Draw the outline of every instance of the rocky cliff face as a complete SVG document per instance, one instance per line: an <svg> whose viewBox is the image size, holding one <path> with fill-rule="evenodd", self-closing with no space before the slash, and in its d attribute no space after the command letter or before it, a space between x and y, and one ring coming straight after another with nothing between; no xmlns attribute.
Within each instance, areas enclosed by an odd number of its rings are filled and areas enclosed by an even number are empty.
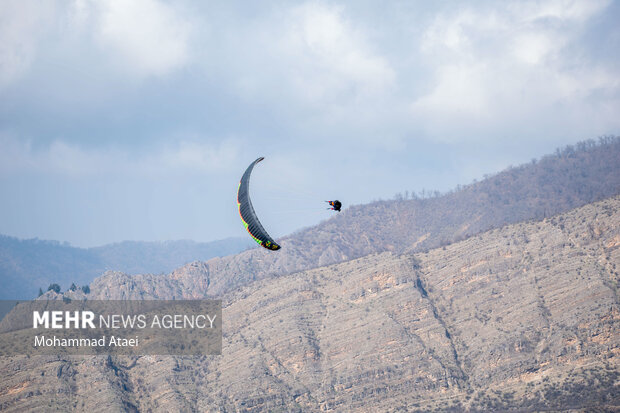
<svg viewBox="0 0 620 413"><path fill-rule="evenodd" d="M159 411L354 411L508 410L523 411L584 409L620 409L620 318L618 292L620 253L620 196L540 221L516 224L486 232L453 244L415 254L384 252L329 266L256 280L224 294L224 345L221 357L17 357L1 360L0 407L8 411L65 409ZM186 266L165 277L131 277L112 272L93 283L92 289L98 298L194 297L213 287L215 269L260 266L258 250L242 260L222 260Z"/></svg>

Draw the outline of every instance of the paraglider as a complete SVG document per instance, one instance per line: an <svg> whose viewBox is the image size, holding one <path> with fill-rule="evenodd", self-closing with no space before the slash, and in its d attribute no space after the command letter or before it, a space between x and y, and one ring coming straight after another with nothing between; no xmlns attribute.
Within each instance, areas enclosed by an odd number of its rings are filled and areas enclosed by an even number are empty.
<svg viewBox="0 0 620 413"><path fill-rule="evenodd" d="M242 177L238 188L237 201L240 215L244 225L248 232L258 244L267 249L275 251L281 248L266 231L258 219L251 202L249 194L249 183L251 173L255 165L264 159L264 157L260 157L249 165Z"/></svg>
<svg viewBox="0 0 620 413"><path fill-rule="evenodd" d="M341 210L342 204L339 200L336 200L332 201L325 201L332 207L327 209L329 209L340 212Z"/></svg>
<svg viewBox="0 0 620 413"><path fill-rule="evenodd" d="M254 167L265 158L259 157L247 167L240 181L237 194L237 202L240 216L247 231L256 242L263 247L269 250L279 250L281 247L266 231L259 220L257 215L254 209L250 198L249 189L250 177ZM340 212L343 204L337 199L332 201L326 201L331 207L327 209Z"/></svg>

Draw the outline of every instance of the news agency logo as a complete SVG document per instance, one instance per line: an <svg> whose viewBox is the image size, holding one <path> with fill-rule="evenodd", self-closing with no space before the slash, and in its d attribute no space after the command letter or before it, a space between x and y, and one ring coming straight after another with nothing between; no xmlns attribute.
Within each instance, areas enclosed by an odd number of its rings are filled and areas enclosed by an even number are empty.
<svg viewBox="0 0 620 413"><path fill-rule="evenodd" d="M33 328L57 329L100 328L137 328L142 329L147 328L148 322L148 315L144 314L124 315L126 314L99 315L98 320L98 326L95 326L95 313L91 311L33 311ZM179 329L184 328L213 329L217 314L212 315L208 314L189 315L185 314L164 314L160 316L155 313L150 322L151 328L174 328Z"/></svg>
<svg viewBox="0 0 620 413"><path fill-rule="evenodd" d="M106 354L139 355L221 355L222 338L221 300L77 301L54 300L50 301L36 300L17 304L0 322L0 351L6 355L23 354Z"/></svg>

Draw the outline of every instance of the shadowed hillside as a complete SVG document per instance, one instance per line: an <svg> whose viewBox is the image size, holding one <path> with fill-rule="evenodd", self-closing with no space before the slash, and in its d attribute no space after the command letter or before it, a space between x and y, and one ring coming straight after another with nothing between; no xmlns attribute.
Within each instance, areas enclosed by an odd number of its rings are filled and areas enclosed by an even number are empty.
<svg viewBox="0 0 620 413"><path fill-rule="evenodd" d="M67 406L90 411L212 411L232 412L293 411L515 411L524 412L579 409L613 412L620 407L620 361L620 317L618 292L620 253L620 197L615 197L541 221L515 224L492 230L446 246L415 254L380 253L329 266L255 282L223 296L224 339L221 357L16 357L4 359L0 368L4 380L0 393L0 407L7 412L38 408L65 410ZM110 273L93 283L93 291L105 286L111 298L127 297L138 287L129 287L123 275ZM161 298L169 298L185 289L181 278L170 277ZM143 278L142 292L158 288ZM115 280L117 287L106 283Z"/></svg>

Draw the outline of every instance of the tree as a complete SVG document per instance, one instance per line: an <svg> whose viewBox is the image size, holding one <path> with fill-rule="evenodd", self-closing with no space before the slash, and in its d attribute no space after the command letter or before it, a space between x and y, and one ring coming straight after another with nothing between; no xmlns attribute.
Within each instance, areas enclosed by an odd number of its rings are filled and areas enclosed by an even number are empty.
<svg viewBox="0 0 620 413"><path fill-rule="evenodd" d="M82 285L82 290L85 294L89 294L90 293L90 289L89 285L84 285L83 287Z"/></svg>
<svg viewBox="0 0 620 413"><path fill-rule="evenodd" d="M43 295L43 291L41 287L39 288L38 297L39 297Z"/></svg>
<svg viewBox="0 0 620 413"><path fill-rule="evenodd" d="M59 284L55 283L51 284L50 284L47 290L48 291L53 291L57 293L60 293L61 289Z"/></svg>
<svg viewBox="0 0 620 413"><path fill-rule="evenodd" d="M77 289L77 285L76 287L75 283L72 283L69 289L71 291L76 291Z"/></svg>

